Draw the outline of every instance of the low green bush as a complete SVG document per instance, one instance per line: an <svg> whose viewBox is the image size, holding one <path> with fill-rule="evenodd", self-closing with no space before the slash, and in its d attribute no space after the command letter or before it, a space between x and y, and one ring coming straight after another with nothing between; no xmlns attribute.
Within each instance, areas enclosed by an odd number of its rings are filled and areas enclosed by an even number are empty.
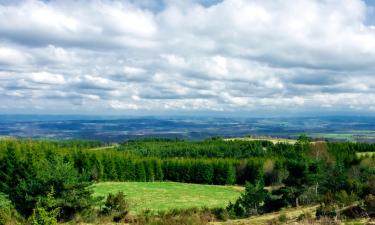
<svg viewBox="0 0 375 225"><path fill-rule="evenodd" d="M125 218L129 211L129 204L123 192L119 192L116 194L109 194L106 199L104 206L102 210L102 214L109 216L112 216L114 222L119 222Z"/></svg>
<svg viewBox="0 0 375 225"><path fill-rule="evenodd" d="M337 213L336 206L331 204L332 205L321 205L321 206L317 208L316 213L316 217L319 221L320 218L333 218L337 216Z"/></svg>
<svg viewBox="0 0 375 225"><path fill-rule="evenodd" d="M278 221L281 223L286 223L288 219L285 213L281 213L278 218Z"/></svg>
<svg viewBox="0 0 375 225"><path fill-rule="evenodd" d="M54 192L52 188L52 191L48 194L46 199L40 199L37 203L29 220L31 225L57 225L57 218L59 214L60 210L60 209L56 207L56 203L54 198L53 197Z"/></svg>
<svg viewBox="0 0 375 225"><path fill-rule="evenodd" d="M228 211L224 208L222 208L218 207L220 208L215 208L211 210L212 214L214 215L217 220L225 221L229 219L229 215Z"/></svg>
<svg viewBox="0 0 375 225"><path fill-rule="evenodd" d="M366 197L364 201L365 208L367 212L368 215L374 217L375 217L375 196L371 194L367 196Z"/></svg>
<svg viewBox="0 0 375 225"><path fill-rule="evenodd" d="M0 225L5 225L9 222L11 221L12 213L12 206L10 201L5 194L1 193L0 194Z"/></svg>

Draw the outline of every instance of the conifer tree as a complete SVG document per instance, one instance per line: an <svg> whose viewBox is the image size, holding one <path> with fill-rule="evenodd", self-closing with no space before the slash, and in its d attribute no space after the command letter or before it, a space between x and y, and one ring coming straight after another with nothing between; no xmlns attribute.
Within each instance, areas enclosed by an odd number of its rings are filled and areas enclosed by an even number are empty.
<svg viewBox="0 0 375 225"><path fill-rule="evenodd" d="M145 182L147 177L146 178L146 174L143 162L141 161L140 161L135 164L136 180L141 182Z"/></svg>

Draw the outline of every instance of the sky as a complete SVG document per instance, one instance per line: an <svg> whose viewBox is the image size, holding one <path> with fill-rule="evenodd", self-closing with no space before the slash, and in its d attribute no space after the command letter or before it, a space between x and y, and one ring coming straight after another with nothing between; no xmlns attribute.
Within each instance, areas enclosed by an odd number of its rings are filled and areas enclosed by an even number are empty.
<svg viewBox="0 0 375 225"><path fill-rule="evenodd" d="M328 113L375 114L375 0L166 0L126 0L122 1L88 0L35 1L31 0L0 0L0 113L77 114L129 115L178 114L220 113L226 115L244 114L255 115L284 115L316 113L324 115Z"/></svg>

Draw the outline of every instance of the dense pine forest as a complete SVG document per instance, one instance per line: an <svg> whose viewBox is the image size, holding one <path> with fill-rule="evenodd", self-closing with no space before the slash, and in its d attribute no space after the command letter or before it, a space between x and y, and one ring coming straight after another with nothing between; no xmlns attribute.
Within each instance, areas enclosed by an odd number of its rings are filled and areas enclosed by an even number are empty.
<svg viewBox="0 0 375 225"><path fill-rule="evenodd" d="M375 213L370 210L366 211L368 204L373 207L375 191L375 156L358 156L358 152L375 152L375 144L360 143L313 141L302 135L295 144L281 143L274 143L264 140L255 141L227 140L213 138L198 142L170 139L147 139L126 141L110 148L101 148L107 144L101 142L76 140L66 141L10 139L0 139L0 224L15 224L15 220L27 224L51 224L64 221L73 221L79 214L81 218L92 218L93 213L97 216L103 214L103 210L96 207L104 199L94 198L91 187L93 183L105 181L135 181L146 182L171 181L189 183L221 185L240 185L246 187L242 196L235 202L229 203L226 208L213 211L219 220L224 214L231 218L240 218L280 210L281 208L315 204L321 204L316 216L329 216L336 213L334 209L354 204L358 206L367 202L371 202L359 209L368 214ZM112 202L123 196L108 196L107 201ZM43 222L47 218L52 218L51 223Z"/></svg>

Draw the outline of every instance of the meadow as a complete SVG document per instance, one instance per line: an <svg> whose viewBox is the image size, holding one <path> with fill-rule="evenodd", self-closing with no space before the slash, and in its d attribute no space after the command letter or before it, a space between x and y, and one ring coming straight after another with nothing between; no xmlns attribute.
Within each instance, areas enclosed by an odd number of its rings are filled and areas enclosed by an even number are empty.
<svg viewBox="0 0 375 225"><path fill-rule="evenodd" d="M196 207L199 208L205 207L210 208L221 207L225 207L228 203L230 201L234 202L240 195L243 189L242 187L232 186L210 185L190 184L186 183L168 182L103 182L93 185L94 192L94 196L106 196L110 193L124 192L129 201L131 213L138 213L145 210L158 211L164 211L172 209L184 209Z"/></svg>

